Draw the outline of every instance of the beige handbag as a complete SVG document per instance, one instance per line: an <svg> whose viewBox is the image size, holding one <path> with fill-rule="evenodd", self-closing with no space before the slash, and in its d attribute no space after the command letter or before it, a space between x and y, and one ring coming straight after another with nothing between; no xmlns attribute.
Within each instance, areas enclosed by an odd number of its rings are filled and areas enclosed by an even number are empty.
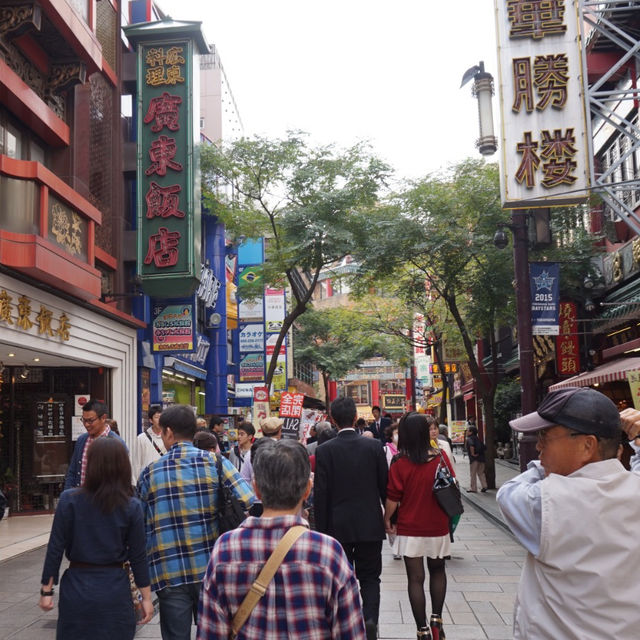
<svg viewBox="0 0 640 640"><path fill-rule="evenodd" d="M290 528L284 535L268 559L233 617L229 639L235 640L239 631L242 627L262 596L266 593L267 588L291 547L304 532L308 530L306 526L297 525Z"/></svg>

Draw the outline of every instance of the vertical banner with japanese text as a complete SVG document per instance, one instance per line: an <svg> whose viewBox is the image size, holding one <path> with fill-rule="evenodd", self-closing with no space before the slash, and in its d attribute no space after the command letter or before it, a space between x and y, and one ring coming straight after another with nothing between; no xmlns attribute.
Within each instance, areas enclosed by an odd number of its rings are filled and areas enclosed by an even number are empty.
<svg viewBox="0 0 640 640"><path fill-rule="evenodd" d="M533 335L558 335L559 331L559 264L547 262L529 263L531 298L531 322Z"/></svg>
<svg viewBox="0 0 640 640"><path fill-rule="evenodd" d="M497 29L501 123L501 177L502 207L507 208L548 207L582 202L586 199L590 181L590 162L586 104L584 96L582 46L579 24L579 0L495 0Z"/></svg>
<svg viewBox="0 0 640 640"><path fill-rule="evenodd" d="M578 332L577 309L576 304L571 302L561 302L559 308L559 315L560 325L559 334L556 339L556 362L557 374L560 376L570 376L577 375L580 371L579 337Z"/></svg>
<svg viewBox="0 0 640 640"><path fill-rule="evenodd" d="M200 237L199 103L199 65L196 58L206 44L200 43L199 23L177 23L167 21L162 23L147 23L126 28L126 36L137 44L137 80L138 92L137 115L137 269L144 293L160 298L182 297L191 294L199 285L201 264Z"/></svg>

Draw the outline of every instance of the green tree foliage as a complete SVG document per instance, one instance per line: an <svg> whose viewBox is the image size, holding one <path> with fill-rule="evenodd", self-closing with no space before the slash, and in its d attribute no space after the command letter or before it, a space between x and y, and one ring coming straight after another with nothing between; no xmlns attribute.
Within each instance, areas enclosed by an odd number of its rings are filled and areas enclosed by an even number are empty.
<svg viewBox="0 0 640 640"><path fill-rule="evenodd" d="M325 391L325 397L329 398L328 391L328 383L331 378L335 380L345 377L348 372L357 368L365 359L376 356L382 357L400 365L407 365L409 356L409 351L406 345L395 337L382 334L373 327L368 318L357 309L344 307L322 310L309 309L297 322L294 334L294 351L296 359L303 363L312 364L321 372Z"/></svg>
<svg viewBox="0 0 640 640"><path fill-rule="evenodd" d="M217 216L236 237L265 238L266 261L262 268L263 284L271 286L287 286L290 292L290 304L268 368L266 382L270 385L277 362L277 356L285 336L294 322L307 308L322 270L351 252L364 213L374 206L389 173L389 168L372 154L366 145L360 144L346 150L338 150L331 146L310 147L303 133L290 133L286 139L271 140L262 137L244 138L227 145L203 148L201 158L204 199L209 212Z"/></svg>

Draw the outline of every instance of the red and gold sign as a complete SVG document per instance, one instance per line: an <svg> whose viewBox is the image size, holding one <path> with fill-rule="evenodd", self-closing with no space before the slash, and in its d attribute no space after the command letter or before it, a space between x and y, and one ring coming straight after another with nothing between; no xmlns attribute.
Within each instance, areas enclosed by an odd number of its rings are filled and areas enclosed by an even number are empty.
<svg viewBox="0 0 640 640"><path fill-rule="evenodd" d="M563 376L570 376L577 375L580 371L579 337L578 333L577 310L575 303L569 302L560 302L559 309L559 319L560 327L559 334L556 339L556 358L557 374Z"/></svg>

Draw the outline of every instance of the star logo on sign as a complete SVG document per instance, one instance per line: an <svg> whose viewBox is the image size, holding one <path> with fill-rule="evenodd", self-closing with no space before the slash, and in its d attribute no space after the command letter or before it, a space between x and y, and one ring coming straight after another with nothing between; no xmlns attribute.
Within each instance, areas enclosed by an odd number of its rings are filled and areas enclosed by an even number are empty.
<svg viewBox="0 0 640 640"><path fill-rule="evenodd" d="M533 278L536 286L536 290L546 289L547 290L552 290L553 283L556 278L549 275L548 271L544 270L541 275Z"/></svg>

